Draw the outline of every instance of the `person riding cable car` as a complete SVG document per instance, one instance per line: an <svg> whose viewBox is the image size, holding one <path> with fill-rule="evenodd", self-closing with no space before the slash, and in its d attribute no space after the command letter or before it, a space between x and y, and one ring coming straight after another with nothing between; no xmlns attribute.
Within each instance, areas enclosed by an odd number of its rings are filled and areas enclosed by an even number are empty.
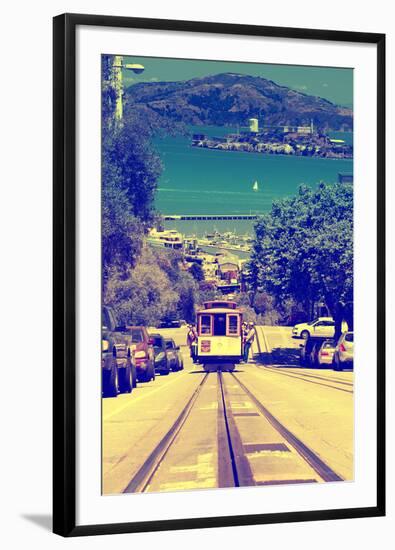
<svg viewBox="0 0 395 550"><path fill-rule="evenodd" d="M197 343L198 335L196 330L196 326L192 324L191 323L188 327L187 340L187 344L190 349L190 357L191 357L194 362L196 358Z"/></svg>

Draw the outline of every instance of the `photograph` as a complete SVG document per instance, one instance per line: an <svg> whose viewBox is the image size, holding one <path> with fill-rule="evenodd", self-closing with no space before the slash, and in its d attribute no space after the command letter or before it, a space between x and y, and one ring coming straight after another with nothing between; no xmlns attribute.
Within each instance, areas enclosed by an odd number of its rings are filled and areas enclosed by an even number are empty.
<svg viewBox="0 0 395 550"><path fill-rule="evenodd" d="M263 494L271 486L310 484L317 492L324 483L355 483L354 339L354 67L283 64L204 59L177 58L134 55L134 51L101 54L101 332L101 372L101 467L101 494L105 496L258 487ZM356 355L356 381L360 356Z"/></svg>

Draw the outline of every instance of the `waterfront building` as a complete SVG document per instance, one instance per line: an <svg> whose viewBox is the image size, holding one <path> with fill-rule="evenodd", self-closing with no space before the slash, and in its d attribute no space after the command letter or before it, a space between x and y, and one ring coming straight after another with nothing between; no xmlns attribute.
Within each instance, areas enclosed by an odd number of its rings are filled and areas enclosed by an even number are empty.
<svg viewBox="0 0 395 550"><path fill-rule="evenodd" d="M233 257L229 255L223 255L218 257L217 261L218 263L218 269L217 273L219 278L228 282L232 284L237 284L239 277L239 270L238 259Z"/></svg>
<svg viewBox="0 0 395 550"><path fill-rule="evenodd" d="M338 173L338 182L341 183L353 183L353 174L351 173Z"/></svg>
<svg viewBox="0 0 395 550"><path fill-rule="evenodd" d="M183 237L182 234L175 230L158 230L154 228L150 232L147 238L147 242L152 246L162 248L166 248L176 250L182 250L184 245Z"/></svg>
<svg viewBox="0 0 395 550"><path fill-rule="evenodd" d="M251 133L258 133L259 129L259 124L258 119L254 118L250 118L249 121L249 128Z"/></svg>

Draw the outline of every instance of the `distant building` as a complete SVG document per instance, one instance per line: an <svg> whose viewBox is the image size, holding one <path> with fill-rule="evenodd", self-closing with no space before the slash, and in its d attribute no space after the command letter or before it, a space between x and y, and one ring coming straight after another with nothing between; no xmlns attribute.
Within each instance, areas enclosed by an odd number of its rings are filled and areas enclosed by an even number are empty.
<svg viewBox="0 0 395 550"><path fill-rule="evenodd" d="M343 147L345 145L345 141L340 139L329 139L330 144L334 147L336 148Z"/></svg>
<svg viewBox="0 0 395 550"><path fill-rule="evenodd" d="M249 126L250 132L254 133L258 133L259 131L259 124L258 119L254 118L250 118L249 121Z"/></svg>
<svg viewBox="0 0 395 550"><path fill-rule="evenodd" d="M353 183L353 174L349 173L338 173L338 182L341 183Z"/></svg>
<svg viewBox="0 0 395 550"><path fill-rule="evenodd" d="M217 260L218 262L218 277L223 280L227 281L229 283L234 284L238 284L239 274L239 267L238 260L226 255L224 256L219 256Z"/></svg>
<svg viewBox="0 0 395 550"><path fill-rule="evenodd" d="M314 133L314 127L313 120L311 120L310 126L284 126L283 128L283 132L286 133L293 133L307 135L313 135Z"/></svg>
<svg viewBox="0 0 395 550"><path fill-rule="evenodd" d="M168 230L158 231L157 229L153 228L150 232L147 238L147 241L151 246L163 248L168 248L176 250L182 250L184 246L183 237L178 231L174 230Z"/></svg>
<svg viewBox="0 0 395 550"><path fill-rule="evenodd" d="M312 134L312 130L311 126L298 126L297 129L297 133L299 134L303 134L308 135Z"/></svg>

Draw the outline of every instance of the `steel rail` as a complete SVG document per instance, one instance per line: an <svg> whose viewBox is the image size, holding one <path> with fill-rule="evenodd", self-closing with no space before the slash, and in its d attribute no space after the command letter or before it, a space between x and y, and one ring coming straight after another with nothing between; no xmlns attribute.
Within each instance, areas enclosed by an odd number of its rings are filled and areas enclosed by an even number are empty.
<svg viewBox="0 0 395 550"><path fill-rule="evenodd" d="M208 378L209 373L207 372L173 424L142 465L129 482L122 493L132 493L145 492L163 460L174 441L181 430L191 411L204 385Z"/></svg>
<svg viewBox="0 0 395 550"><path fill-rule="evenodd" d="M296 436L291 432L276 418L269 411L239 379L234 373L230 373L235 380L248 396L260 412L281 435L285 439L325 482L344 481L344 479L333 470L311 449L306 445Z"/></svg>
<svg viewBox="0 0 395 550"><path fill-rule="evenodd" d="M228 447L235 487L255 486L256 485L250 465L244 450L242 440L234 419L227 391L226 386L223 380L222 372L220 369L217 373L221 396L222 405L221 410L224 418L228 444ZM221 467L221 461L219 461L219 470Z"/></svg>
<svg viewBox="0 0 395 550"><path fill-rule="evenodd" d="M353 387L354 384L352 382L348 382L343 380L339 380L338 378L332 378L321 376L317 374L306 373L301 367L296 370L291 368L283 367L267 366L268 369L281 372L282 368L286 369L284 372L301 376L322 380L327 382L331 382L335 384L341 384L347 386Z"/></svg>
<svg viewBox="0 0 395 550"><path fill-rule="evenodd" d="M335 386L336 385L326 384L312 380L306 379L304 373L283 372L275 368L271 367L262 367L258 365L256 366L263 370L268 370L271 372L275 372L283 376L287 376L295 379L299 379L305 382L326 387L347 393L352 394L354 393L353 390L349 390Z"/></svg>

